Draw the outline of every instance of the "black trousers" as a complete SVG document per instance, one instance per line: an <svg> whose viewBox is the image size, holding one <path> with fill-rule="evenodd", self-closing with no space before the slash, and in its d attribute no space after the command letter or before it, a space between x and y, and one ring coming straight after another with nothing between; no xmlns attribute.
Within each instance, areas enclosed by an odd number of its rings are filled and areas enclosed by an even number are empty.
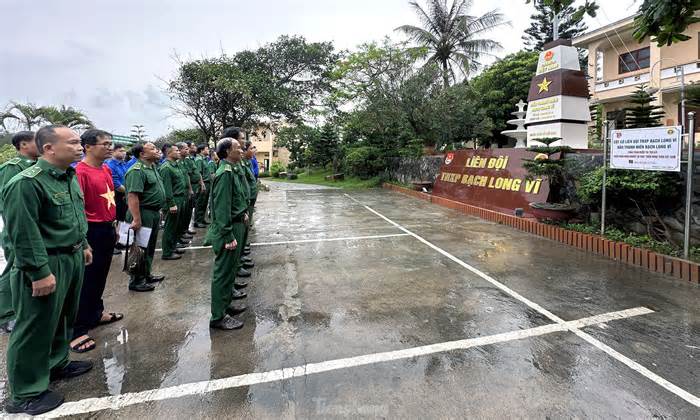
<svg viewBox="0 0 700 420"><path fill-rule="evenodd" d="M89 330L97 326L103 314L104 307L102 298L111 264L112 256L116 240L116 233L112 223L88 223L87 239L93 254L93 261L91 265L85 267L84 276L81 292L77 317L74 326L73 339L87 334Z"/></svg>
<svg viewBox="0 0 700 420"><path fill-rule="evenodd" d="M125 219L127 208L126 194L119 191L115 191L116 211L116 221L125 221Z"/></svg>

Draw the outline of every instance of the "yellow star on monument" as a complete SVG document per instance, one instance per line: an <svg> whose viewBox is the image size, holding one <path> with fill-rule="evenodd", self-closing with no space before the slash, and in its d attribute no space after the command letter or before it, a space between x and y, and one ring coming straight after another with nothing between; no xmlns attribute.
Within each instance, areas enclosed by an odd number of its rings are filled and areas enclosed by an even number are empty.
<svg viewBox="0 0 700 420"><path fill-rule="evenodd" d="M117 207L116 206L115 195L114 191L110 189L108 184L106 184L107 188L107 192L99 195L107 200L108 207L108 211L113 206Z"/></svg>
<svg viewBox="0 0 700 420"><path fill-rule="evenodd" d="M549 86L552 82L553 81L548 81L545 76L543 82L537 85L539 88L539 93L541 93L549 90Z"/></svg>

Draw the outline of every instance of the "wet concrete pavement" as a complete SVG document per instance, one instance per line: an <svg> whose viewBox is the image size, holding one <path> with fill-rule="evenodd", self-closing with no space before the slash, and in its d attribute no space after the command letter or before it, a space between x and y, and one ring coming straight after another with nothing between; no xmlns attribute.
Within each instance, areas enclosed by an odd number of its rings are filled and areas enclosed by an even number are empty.
<svg viewBox="0 0 700 420"><path fill-rule="evenodd" d="M105 298L107 309L126 313L125 321L93 331L99 348L78 358L96 361L96 369L83 377L54 384L70 403L59 413L79 418L388 418L505 417L528 418L612 417L627 418L699 418L700 408L692 404L700 393L700 288L595 256L537 237L383 190L345 191L271 182L271 190L260 195L253 238L255 266L250 284L245 328L234 333L208 330L211 249L190 250L181 261L157 261L154 268L168 277L153 294L128 293L120 256L114 258ZM511 339L450 351L430 351L422 355L368 363L337 362L340 368L317 373L295 372L295 378L277 380L261 377L239 386L231 377L298 366L316 366L339 359L378 354L465 339L488 340L495 334L527 333L553 324L551 318L523 302L527 299L565 322L637 307L651 308L653 313L582 327L583 331L621 354L623 359L613 357L572 332L562 331ZM447 257L452 255L515 291L521 300ZM363 207L358 201L442 250L443 254ZM651 377L620 362L627 357L653 372ZM685 399L660 385L659 376L687 394ZM0 337L2 379L7 338ZM98 406L88 397L116 408L93 411ZM120 400L101 398L131 393Z"/></svg>

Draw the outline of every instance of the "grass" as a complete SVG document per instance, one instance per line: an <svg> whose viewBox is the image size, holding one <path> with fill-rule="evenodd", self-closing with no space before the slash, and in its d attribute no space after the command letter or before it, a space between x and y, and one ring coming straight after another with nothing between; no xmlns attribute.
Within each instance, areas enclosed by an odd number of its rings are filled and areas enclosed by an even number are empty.
<svg viewBox="0 0 700 420"><path fill-rule="evenodd" d="M336 181L330 180L326 180L325 176L330 175L332 171L324 171L316 169L318 170L305 171L298 174L298 178L295 180L291 180L284 178L279 178L269 177L263 179L275 182L283 182L307 184L326 186L347 189L358 189L375 188L381 186L381 181L380 177L375 177L365 180L358 178L360 177L345 176L345 179Z"/></svg>

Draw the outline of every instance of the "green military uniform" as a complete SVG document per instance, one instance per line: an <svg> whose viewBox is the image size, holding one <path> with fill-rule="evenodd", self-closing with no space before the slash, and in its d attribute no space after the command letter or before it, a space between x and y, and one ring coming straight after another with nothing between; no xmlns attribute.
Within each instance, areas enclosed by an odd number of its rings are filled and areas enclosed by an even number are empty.
<svg viewBox="0 0 700 420"><path fill-rule="evenodd" d="M87 227L83 197L73 168L60 169L41 158L36 164L13 178L3 190L4 216L7 223L7 237L14 251L14 265L11 272L11 289L16 319L16 324L10 337L7 353L8 378L14 401L19 402L35 397L48 389L51 371L63 369L69 362L69 342L78 307L84 272L84 250L89 246L86 239ZM32 282L42 279L52 274L56 277L56 290L44 297L32 297Z"/></svg>
<svg viewBox="0 0 700 420"><path fill-rule="evenodd" d="M253 212L253 208L257 198L257 183L256 179L252 170L252 163L246 159L241 159L241 165L244 172L245 180L248 187L249 194L248 199L248 207L247 211L249 216L249 221L246 227L244 238L244 246L247 246L250 228L252 220Z"/></svg>
<svg viewBox="0 0 700 420"><path fill-rule="evenodd" d="M200 191L196 198L195 217L195 223L200 224L206 224L206 210L210 194L211 178L215 172L211 172L207 160L200 155L195 158L195 165L200 174L205 186L205 191Z"/></svg>
<svg viewBox="0 0 700 420"><path fill-rule="evenodd" d="M177 205L177 213L171 213L167 210L165 225L162 240L162 249L164 257L172 256L176 248L176 243L179 238L178 231L180 224L180 219L184 209L188 192L188 188L176 161L167 160L159 167L158 171L162 179L165 195L167 209Z"/></svg>
<svg viewBox="0 0 700 420"><path fill-rule="evenodd" d="M3 228L2 232L0 232L0 243L2 246L6 263L5 267L0 277L0 324L3 324L11 320L13 316L10 280L10 272L12 268L14 258L13 251L7 238L7 229ZM0 166L0 190L16 175L35 164L36 161L23 156L11 159ZM0 218L3 214L2 207L2 200L0 196Z"/></svg>
<svg viewBox="0 0 700 420"><path fill-rule="evenodd" d="M188 165L188 159L181 159L177 165L182 181L185 183L187 192L186 194L182 211L179 211L178 220L178 226L177 233L178 240L188 231L190 219L191 219L191 209L190 205L191 199L189 192L192 187L190 181Z"/></svg>
<svg viewBox="0 0 700 420"><path fill-rule="evenodd" d="M151 274L153 256L154 256L160 222L160 211L165 207L165 193L162 181L155 165L141 160L140 160L127 171L125 178L125 186L127 193L135 193L139 195L139 207L141 215L142 226L152 230L146 251L146 259L147 271L146 278L137 279L133 278L130 281L134 284L143 284ZM133 221L133 216L129 210L126 216L127 223Z"/></svg>
<svg viewBox="0 0 700 420"><path fill-rule="evenodd" d="M243 246L244 225L243 221L248 205L245 185L241 181L242 168L223 159L219 165L212 184L211 205L211 211L212 223L209 228L204 243L212 246L215 256L212 275L211 296L211 321L217 321L225 317L225 311L232 301L232 294L235 278L235 274L238 270L240 257ZM239 243L235 250L228 250L224 248L225 244L235 240Z"/></svg>

